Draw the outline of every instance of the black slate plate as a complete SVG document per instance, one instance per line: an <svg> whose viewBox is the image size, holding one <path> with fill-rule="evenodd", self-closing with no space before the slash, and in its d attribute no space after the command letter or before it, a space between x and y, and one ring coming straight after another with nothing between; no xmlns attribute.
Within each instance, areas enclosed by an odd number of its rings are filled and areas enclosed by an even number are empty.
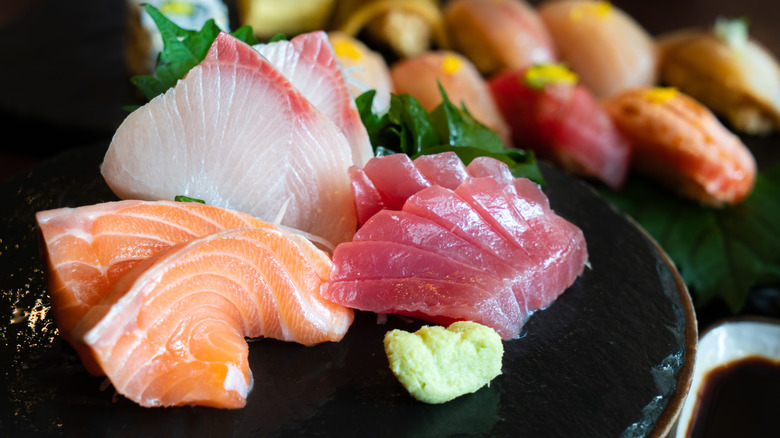
<svg viewBox="0 0 780 438"><path fill-rule="evenodd" d="M63 154L4 184L0 190L4 213L0 222L0 281L2 322L0 333L0 436L182 436L450 436L525 436L594 437L660 435L666 431L677 416L689 386L696 342L696 325L689 295L667 258L635 225L599 198L588 186L545 165L546 191L556 211L584 229L592 265L552 306L531 316L520 339L505 342L503 372L490 386L443 405L425 405L412 399L389 372L382 345L383 333L392 328L415 330L422 324L390 316L383 326L372 313L358 312L355 323L342 342L310 347L270 340L253 341L249 358L256 382L245 409L228 411L197 407L144 409L100 386L104 379L88 376L70 346L59 339L50 312L43 268L39 258L34 212L50 208L85 205L115 199L97 171L107 145L103 144Z"/></svg>

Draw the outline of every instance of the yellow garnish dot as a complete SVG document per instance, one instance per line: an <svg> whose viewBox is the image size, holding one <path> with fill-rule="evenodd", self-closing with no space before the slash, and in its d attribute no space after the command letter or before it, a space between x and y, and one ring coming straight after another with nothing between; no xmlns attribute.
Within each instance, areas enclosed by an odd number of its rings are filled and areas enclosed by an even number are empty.
<svg viewBox="0 0 780 438"><path fill-rule="evenodd" d="M559 64L540 64L527 69L522 79L531 87L537 89L541 89L548 85L573 85L577 84L578 80L577 74L570 70L566 66Z"/></svg>
<svg viewBox="0 0 780 438"><path fill-rule="evenodd" d="M453 74L457 72L461 66L461 62L459 58L453 54L449 54L444 57L441 68L443 72L447 74Z"/></svg>
<svg viewBox="0 0 780 438"><path fill-rule="evenodd" d="M340 58L348 58L354 60L358 60L361 58L361 54L359 50L351 42L347 41L340 41L333 45L335 54Z"/></svg>
<svg viewBox="0 0 780 438"><path fill-rule="evenodd" d="M580 21L587 13L601 18L606 18L611 11L612 6L609 1L600 1L592 2L589 1L585 2L581 2L573 6L570 10L569 16L571 21Z"/></svg>
<svg viewBox="0 0 780 438"><path fill-rule="evenodd" d="M169 1L164 3L160 6L160 10L164 13L182 16L189 16L194 15L196 6L192 2L178 1Z"/></svg>
<svg viewBox="0 0 780 438"><path fill-rule="evenodd" d="M645 92L644 96L649 102L659 104L667 102L672 99L676 97L678 93L677 89L673 87L656 87Z"/></svg>

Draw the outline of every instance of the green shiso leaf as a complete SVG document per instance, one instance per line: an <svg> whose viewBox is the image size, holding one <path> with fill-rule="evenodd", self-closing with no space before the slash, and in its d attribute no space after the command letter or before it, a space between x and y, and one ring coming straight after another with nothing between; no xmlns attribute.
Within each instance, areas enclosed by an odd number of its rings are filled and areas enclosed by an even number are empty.
<svg viewBox="0 0 780 438"><path fill-rule="evenodd" d="M709 208L670 194L652 182L636 178L631 179L619 193L603 188L602 195L630 215L654 237L674 261L694 297L696 306L703 306L715 300L722 300L735 314L744 307L749 293L753 287L780 282L780 179L780 164L758 174L755 187L750 196L740 204L720 209Z"/></svg>
<svg viewBox="0 0 780 438"><path fill-rule="evenodd" d="M179 195L175 196L174 201L179 202L194 202L203 204L207 203L203 200L186 196L182 195Z"/></svg>
<svg viewBox="0 0 780 438"><path fill-rule="evenodd" d="M213 42L221 31L212 18L208 20L200 31L182 29L151 4L145 4L144 8L154 21L161 35L163 42L163 50L158 56L154 75L144 75L131 77L131 82L144 93L149 100L173 87L179 79L183 78L190 69L202 62ZM230 34L249 44L257 44L251 27L245 26Z"/></svg>
<svg viewBox="0 0 780 438"><path fill-rule="evenodd" d="M440 85L443 102L430 113L424 109L417 99L407 94L391 95L390 107L383 115L374 114L371 106L376 93L373 89L357 97L356 102L362 121L367 130L376 155L381 156L396 153L403 153L415 158L419 156L444 152L455 152L466 165L477 156L490 156L506 163L516 177L526 177L538 183L543 183L543 179L535 158L534 154L520 149L506 148L496 133L473 118L466 108L459 108L450 101Z"/></svg>

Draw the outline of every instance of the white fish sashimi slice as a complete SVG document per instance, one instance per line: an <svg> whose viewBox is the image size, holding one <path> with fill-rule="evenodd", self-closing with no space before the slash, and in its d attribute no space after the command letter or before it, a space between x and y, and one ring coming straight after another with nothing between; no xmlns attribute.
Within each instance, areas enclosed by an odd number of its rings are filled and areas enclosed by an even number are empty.
<svg viewBox="0 0 780 438"><path fill-rule="evenodd" d="M319 236L335 244L351 239L356 227L355 211L347 170L352 163L349 144L338 128L297 91L289 81L250 46L223 32L217 37L204 61L193 69L174 87L129 115L116 132L102 164L101 172L113 192L122 199L169 200L180 194L205 200L209 204L245 212L266 221L272 221L284 203L290 199L281 224Z"/></svg>
<svg viewBox="0 0 780 438"><path fill-rule="evenodd" d="M361 168L374 155L367 132L349 90L347 82L336 55L325 32L317 31L299 35L288 41L284 40L266 44L260 44L253 46L262 55L266 58L310 101L336 124L347 138L352 149L353 163Z"/></svg>

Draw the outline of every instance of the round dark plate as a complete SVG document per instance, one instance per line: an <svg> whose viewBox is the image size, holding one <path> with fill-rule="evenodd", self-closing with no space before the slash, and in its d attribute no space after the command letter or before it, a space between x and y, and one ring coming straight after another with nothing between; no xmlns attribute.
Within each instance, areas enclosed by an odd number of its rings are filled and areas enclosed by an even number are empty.
<svg viewBox="0 0 780 438"><path fill-rule="evenodd" d="M589 186L543 165L552 208L584 230L592 266L552 306L531 316L520 339L504 341L503 373L487 387L443 405L425 405L410 397L389 370L382 343L383 334L394 327L415 331L422 323L390 316L384 325L372 313L358 312L355 323L341 342L308 347L266 339L252 341L249 358L256 383L245 408L233 411L196 407L146 409L116 394L104 379L88 375L70 346L60 339L51 316L43 266L39 257L34 212L45 209L92 204L115 199L97 171L107 145L103 144L63 154L0 186L0 198L5 212L0 220L0 313L0 436L62 435L67 436L322 436L489 436L624 437L664 435L677 416L690 384L697 337L695 319L688 292L666 256L646 234L596 195Z"/></svg>

